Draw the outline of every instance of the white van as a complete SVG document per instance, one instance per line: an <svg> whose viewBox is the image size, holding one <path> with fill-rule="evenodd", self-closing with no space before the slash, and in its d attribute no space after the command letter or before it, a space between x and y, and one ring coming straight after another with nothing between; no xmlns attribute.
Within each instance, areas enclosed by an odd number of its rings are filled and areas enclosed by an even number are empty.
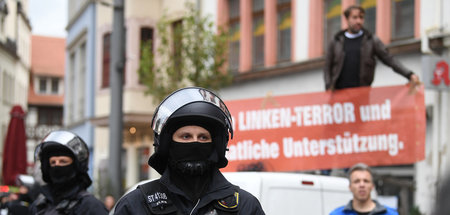
<svg viewBox="0 0 450 215"><path fill-rule="evenodd" d="M232 183L253 194L260 202L264 210L267 215L296 215L300 214L317 215L328 215L331 211L340 206L346 205L352 198L352 194L349 190L349 182L347 178L340 177L313 175L294 173L255 172L227 172L222 174Z"/></svg>

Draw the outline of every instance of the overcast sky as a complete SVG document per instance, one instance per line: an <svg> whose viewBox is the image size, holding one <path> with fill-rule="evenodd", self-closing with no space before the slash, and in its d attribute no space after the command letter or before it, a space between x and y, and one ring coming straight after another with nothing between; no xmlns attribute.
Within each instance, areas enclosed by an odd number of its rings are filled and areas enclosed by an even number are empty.
<svg viewBox="0 0 450 215"><path fill-rule="evenodd" d="M67 35L65 28L67 24L67 4L68 0L29 0L29 14L32 27L32 34L37 35L49 36L60 37L66 37Z"/></svg>

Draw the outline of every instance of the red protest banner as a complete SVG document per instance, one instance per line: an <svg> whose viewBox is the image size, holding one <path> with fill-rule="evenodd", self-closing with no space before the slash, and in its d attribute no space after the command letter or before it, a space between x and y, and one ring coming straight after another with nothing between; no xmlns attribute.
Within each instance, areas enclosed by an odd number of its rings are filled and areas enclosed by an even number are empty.
<svg viewBox="0 0 450 215"><path fill-rule="evenodd" d="M345 168L350 166L357 162L363 162L371 166L384 165L410 164L424 159L425 135L425 128L426 124L423 86L414 94L409 93L409 86L377 87L376 88L366 87L346 89L333 92L326 92L280 96L242 100L225 101L233 117L234 131L234 137L228 145L229 150L226 155L229 161L228 166L222 171L236 171L254 169L261 169L265 171L292 171L318 169Z"/></svg>

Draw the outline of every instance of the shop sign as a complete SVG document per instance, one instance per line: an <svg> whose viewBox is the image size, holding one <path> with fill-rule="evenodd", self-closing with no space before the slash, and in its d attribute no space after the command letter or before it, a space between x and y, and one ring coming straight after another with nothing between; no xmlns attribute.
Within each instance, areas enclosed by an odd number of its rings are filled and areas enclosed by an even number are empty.
<svg viewBox="0 0 450 215"><path fill-rule="evenodd" d="M423 79L426 89L446 90L450 90L450 77L449 68L450 60L448 59L432 55L424 55L422 61Z"/></svg>

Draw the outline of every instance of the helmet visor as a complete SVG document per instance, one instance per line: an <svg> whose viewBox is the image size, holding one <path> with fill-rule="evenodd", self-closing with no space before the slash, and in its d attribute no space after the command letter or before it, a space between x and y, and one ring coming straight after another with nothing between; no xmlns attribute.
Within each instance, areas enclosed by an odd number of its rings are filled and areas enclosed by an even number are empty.
<svg viewBox="0 0 450 215"><path fill-rule="evenodd" d="M152 127L153 131L159 135L168 119L172 114L180 108L188 104L195 102L206 102L214 105L218 107L223 112L226 119L226 125L230 133L232 139L233 135L232 120L231 115L223 101L215 94L207 89L196 87L190 87L181 89L174 92L163 100L157 109L153 117L152 123Z"/></svg>

